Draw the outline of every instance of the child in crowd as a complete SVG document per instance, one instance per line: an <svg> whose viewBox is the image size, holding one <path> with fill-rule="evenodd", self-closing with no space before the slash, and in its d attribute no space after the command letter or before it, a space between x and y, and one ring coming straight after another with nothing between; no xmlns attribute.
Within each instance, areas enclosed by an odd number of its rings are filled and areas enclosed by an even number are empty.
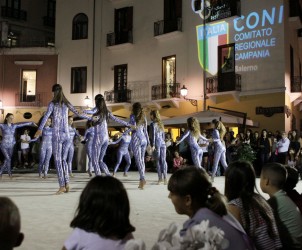
<svg viewBox="0 0 302 250"><path fill-rule="evenodd" d="M174 172L179 169L183 167L184 165L184 161L183 157L181 157L178 151L176 151L174 152L173 165L173 172Z"/></svg>
<svg viewBox="0 0 302 250"><path fill-rule="evenodd" d="M226 204L223 197L216 188L212 186L209 176L201 169L194 167L187 167L178 170L169 178L168 189L170 192L169 196L178 214L184 214L189 216L189 218L184 224L180 232L180 236L184 236L189 229L207 219L210 227L216 226L217 227L224 231L224 238L230 243L223 249L253 249L253 246L248 239L248 237L240 225L232 216L228 215Z"/></svg>
<svg viewBox="0 0 302 250"><path fill-rule="evenodd" d="M233 216L240 222L247 233L254 243L257 250L280 249L282 247L276 223L272 209L265 199L255 192L256 186L256 176L252 164L246 161L237 161L230 163L225 173L225 194L229 201L228 209Z"/></svg>
<svg viewBox="0 0 302 250"><path fill-rule="evenodd" d="M271 206L273 210L279 232L280 238L284 249L302 249L302 217L300 212L296 205L287 195L282 189L286 181L287 176L287 172L285 168L282 164L276 163L269 163L264 165L261 172L260 181L260 186L263 192L268 194L271 198L267 201Z"/></svg>
<svg viewBox="0 0 302 250"><path fill-rule="evenodd" d="M24 234L20 232L21 224L20 214L18 208L14 203L13 201L6 197L0 197L0 249L3 250L11 250L15 248L13 247L16 247L20 246L24 238Z"/></svg>
<svg viewBox="0 0 302 250"><path fill-rule="evenodd" d="M130 206L126 190L121 182L117 179L110 176L96 176L88 182L80 197L79 204L75 216L70 225L74 230L65 242L63 249L65 250L78 249L84 249L97 250L102 249L119 250L124 249L125 245L128 240L133 238L132 233L135 229L130 223L129 218L130 210Z"/></svg>
<svg viewBox="0 0 302 250"><path fill-rule="evenodd" d="M295 168L297 164L296 159L296 154L294 148L290 148L288 151L288 155L289 153L287 163L288 166L293 167Z"/></svg>

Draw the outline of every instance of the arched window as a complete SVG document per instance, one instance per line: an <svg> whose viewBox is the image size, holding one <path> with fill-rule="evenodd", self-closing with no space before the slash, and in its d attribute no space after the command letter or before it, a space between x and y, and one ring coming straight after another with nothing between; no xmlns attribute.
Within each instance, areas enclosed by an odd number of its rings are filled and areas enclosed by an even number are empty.
<svg viewBox="0 0 302 250"><path fill-rule="evenodd" d="M83 39L87 39L88 37L88 18L86 14L80 13L81 14L77 14L73 19L72 35L72 39L74 40Z"/></svg>

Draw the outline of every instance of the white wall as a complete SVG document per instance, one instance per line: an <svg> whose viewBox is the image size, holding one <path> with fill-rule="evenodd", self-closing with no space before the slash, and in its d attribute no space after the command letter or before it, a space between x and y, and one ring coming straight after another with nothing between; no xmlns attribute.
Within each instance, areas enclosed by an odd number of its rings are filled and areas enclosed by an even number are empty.
<svg viewBox="0 0 302 250"><path fill-rule="evenodd" d="M108 0L96 1L95 56L94 90L92 90L91 76L92 56L92 18L93 0L57 0L56 46L59 52L59 60L58 81L65 85L64 89L68 97L76 105L82 105L82 101L87 95L91 98L95 94L114 89L114 76L113 65L128 64L128 84L135 82L142 82L142 85L153 85L161 83L162 73L162 58L171 55L176 55L176 81L186 85L189 90L188 98L199 98L203 96L203 72L198 59L196 27L204 22L191 8L191 1L183 0L182 26L184 31L176 37L163 40L156 40L153 33L154 22L163 19L163 0L132 0L114 1ZM270 56L263 58L236 61L237 66L253 66L254 71L238 71L242 76L242 91L248 91L280 88L284 87L284 21L278 23L280 5L284 2L281 0L242 0L242 14L245 18L242 22L238 22L239 27L245 27L240 33L235 31L233 18L222 20L229 24L229 42L235 42L235 34L251 31L245 23L246 19L251 12L255 12L250 20L253 25L255 16L259 16L259 24L252 29L257 30L269 28L272 32L269 36L260 38L272 46L260 49L267 49ZM133 45L129 48L113 51L106 48L106 35L114 30L114 9L133 6ZM70 94L70 68L76 66L84 66L88 65L88 90L87 94ZM89 38L85 40L71 41L72 19L79 11L89 15ZM274 24L267 23L262 27L263 8L269 13L275 11Z"/></svg>

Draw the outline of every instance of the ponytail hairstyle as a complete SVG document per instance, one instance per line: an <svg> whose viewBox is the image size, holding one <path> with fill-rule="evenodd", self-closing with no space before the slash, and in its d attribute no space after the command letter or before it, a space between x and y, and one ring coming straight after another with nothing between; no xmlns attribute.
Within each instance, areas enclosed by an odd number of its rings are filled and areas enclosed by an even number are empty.
<svg viewBox="0 0 302 250"><path fill-rule="evenodd" d="M4 124L8 124L7 119L9 116L13 116L13 114L11 113L7 113L4 120Z"/></svg>
<svg viewBox="0 0 302 250"><path fill-rule="evenodd" d="M258 217L256 212L258 209L261 219L265 221L268 227L268 233L271 238L275 237L272 223L273 219L266 211L269 209L269 206L265 199L255 192L254 189L258 191L256 185L256 175L253 167L251 163L247 161L236 161L231 163L230 163L225 173L225 195L229 201L236 199L241 199L243 207L243 212L241 216L245 218L246 225L243 225L244 229L248 232L250 231L250 224L251 226L250 216L252 213L252 217Z"/></svg>
<svg viewBox="0 0 302 250"><path fill-rule="evenodd" d="M52 88L52 91L54 94L52 101L55 104L59 104L60 106L64 103L65 105L69 105L70 103L65 96L63 92L62 87L60 84L54 84Z"/></svg>
<svg viewBox="0 0 302 250"><path fill-rule="evenodd" d="M191 117L187 119L187 124L188 128L192 133L195 138L198 139L200 135L200 125L198 120L194 117Z"/></svg>
<svg viewBox="0 0 302 250"><path fill-rule="evenodd" d="M156 123L157 123L160 129L160 130L164 131L164 126L161 120L160 115L158 110L153 110L150 112L150 116L153 116L155 124Z"/></svg>
<svg viewBox="0 0 302 250"><path fill-rule="evenodd" d="M143 109L141 105L141 103L137 102L133 104L132 109L132 114L134 115L136 124L139 125L144 123L145 114L144 113Z"/></svg>
<svg viewBox="0 0 302 250"><path fill-rule="evenodd" d="M99 94L95 96L95 104L97 108L98 112L94 115L99 117L99 121L96 123L100 123L104 120L108 121L109 117L109 112L106 105L103 95Z"/></svg>
<svg viewBox="0 0 302 250"><path fill-rule="evenodd" d="M183 196L190 195L192 201L191 208L195 213L201 208L205 207L209 209L220 216L223 216L227 214L226 202L224 198L215 187L213 187L208 175L201 169L192 166L179 169L170 177L168 185L168 189L170 192L179 196Z"/></svg>

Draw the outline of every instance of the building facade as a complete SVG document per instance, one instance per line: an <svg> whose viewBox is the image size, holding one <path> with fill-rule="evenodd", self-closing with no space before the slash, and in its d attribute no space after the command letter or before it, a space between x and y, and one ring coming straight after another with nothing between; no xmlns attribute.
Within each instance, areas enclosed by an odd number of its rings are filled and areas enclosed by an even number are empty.
<svg viewBox="0 0 302 250"><path fill-rule="evenodd" d="M55 45L59 55L57 80L63 85L68 98L75 106L84 106L84 100L87 96L91 101L97 93L104 94L108 105L115 114L127 117L130 113L131 104L138 101L151 108L158 108L163 116L171 117L206 110L208 106L220 109L226 109L246 113L249 118L259 123L259 129L265 128L272 131L281 130L301 129L302 124L300 116L301 104L302 13L300 0L240 0L236 1L194 0L101 0L58 0L56 11L56 38ZM188 91L186 100L179 94L184 85Z"/></svg>
<svg viewBox="0 0 302 250"><path fill-rule="evenodd" d="M51 86L57 81L57 64L58 58L56 50L54 46L55 37L55 16L56 0L0 0L1 7L0 26L1 30L0 55L0 110L1 108L0 123L8 112L15 115L15 122L21 122L29 119L38 122L42 115L45 108L52 97Z"/></svg>

